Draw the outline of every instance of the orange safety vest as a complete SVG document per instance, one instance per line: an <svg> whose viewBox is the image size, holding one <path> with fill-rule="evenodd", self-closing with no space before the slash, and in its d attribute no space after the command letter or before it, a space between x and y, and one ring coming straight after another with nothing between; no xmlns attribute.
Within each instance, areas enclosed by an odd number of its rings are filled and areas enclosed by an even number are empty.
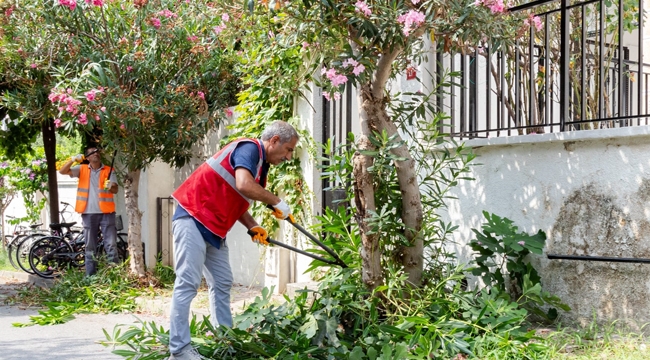
<svg viewBox="0 0 650 360"><path fill-rule="evenodd" d="M81 165L80 170L75 210L79 213L83 213L86 208L88 200L90 188L90 178L91 170L89 165ZM99 207L102 213L115 213L115 205L112 193L108 190L104 190L103 185L108 178L111 168L105 165L100 171L99 179L98 200Z"/></svg>
<svg viewBox="0 0 650 360"><path fill-rule="evenodd" d="M225 239L227 233L235 223L248 209L252 201L237 190L235 181L235 170L231 161L231 155L240 142L254 142L259 148L260 159L257 165L257 174L255 181L265 188L266 183L265 179L261 179L261 170L263 162L263 150L261 141L254 139L240 139L229 144L200 166L181 185L171 196L195 219L216 235Z"/></svg>

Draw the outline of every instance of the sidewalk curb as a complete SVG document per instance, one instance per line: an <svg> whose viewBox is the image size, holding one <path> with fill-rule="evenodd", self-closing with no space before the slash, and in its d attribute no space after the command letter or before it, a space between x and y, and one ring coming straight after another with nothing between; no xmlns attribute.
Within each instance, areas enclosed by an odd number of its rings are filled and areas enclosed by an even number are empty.
<svg viewBox="0 0 650 360"><path fill-rule="evenodd" d="M51 287L54 281L51 279L46 279L33 275L23 272L19 272L3 270L0 270L0 277L9 280L13 280L30 284L45 288Z"/></svg>

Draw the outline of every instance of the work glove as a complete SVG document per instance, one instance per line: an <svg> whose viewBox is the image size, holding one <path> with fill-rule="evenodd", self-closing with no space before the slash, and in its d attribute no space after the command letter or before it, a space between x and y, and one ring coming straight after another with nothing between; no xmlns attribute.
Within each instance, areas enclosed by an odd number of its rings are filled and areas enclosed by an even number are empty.
<svg viewBox="0 0 650 360"><path fill-rule="evenodd" d="M251 237L253 242L266 246L269 244L267 240L268 236L267 232L263 227L259 226L255 226L248 230L248 233Z"/></svg>
<svg viewBox="0 0 650 360"><path fill-rule="evenodd" d="M109 190L110 188L111 183L110 179L107 179L104 183L104 190Z"/></svg>
<svg viewBox="0 0 650 360"><path fill-rule="evenodd" d="M278 204L274 205L273 206L274 212L273 210L273 215L278 219L283 220L290 216L291 214L291 210L288 204L283 200L281 200Z"/></svg>
<svg viewBox="0 0 650 360"><path fill-rule="evenodd" d="M71 156L71 160L75 162L80 163L85 159L84 155L80 154L79 154L72 157Z"/></svg>

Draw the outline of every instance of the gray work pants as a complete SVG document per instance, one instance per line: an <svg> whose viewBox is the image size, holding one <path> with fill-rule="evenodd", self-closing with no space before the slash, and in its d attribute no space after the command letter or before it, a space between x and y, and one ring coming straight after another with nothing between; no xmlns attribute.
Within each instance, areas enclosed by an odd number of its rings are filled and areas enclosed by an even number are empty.
<svg viewBox="0 0 650 360"><path fill-rule="evenodd" d="M233 281L227 244L223 241L219 249L206 242L191 217L187 216L172 221L174 241L174 254L176 278L173 291L170 318L170 330L169 349L172 354L178 353L191 342L189 325L190 305L197 293L203 275L207 281L210 305L211 322L214 326L223 325L232 328L232 317L230 305L230 293Z"/></svg>
<svg viewBox="0 0 650 360"><path fill-rule="evenodd" d="M115 225L116 216L114 212L109 214L82 214L83 232L85 239L85 268L86 276L94 275L97 271L97 250L99 230L100 228L103 235L104 243L104 249L110 262L119 263L116 241L117 233Z"/></svg>

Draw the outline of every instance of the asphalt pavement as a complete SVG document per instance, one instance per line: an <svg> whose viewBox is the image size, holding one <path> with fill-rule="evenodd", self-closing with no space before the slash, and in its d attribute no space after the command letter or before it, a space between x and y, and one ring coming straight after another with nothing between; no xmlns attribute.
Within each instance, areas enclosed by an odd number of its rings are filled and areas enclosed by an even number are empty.
<svg viewBox="0 0 650 360"><path fill-rule="evenodd" d="M138 310L138 314L75 314L75 319L63 324L42 326L14 327L12 323L28 323L30 315L38 315L38 308L29 308L19 305L3 305L7 297L15 293L18 288L27 284L38 286L49 286L51 281L22 273L7 271L0 271L0 360L31 360L35 359L62 360L95 360L124 359L112 353L112 348L106 347L98 342L107 340L103 328L111 335L117 325L133 325L140 321L154 321L167 329L169 324L169 307L171 299L166 297L136 299ZM260 288L251 287L235 284L231 291L231 304L234 314L240 311L260 294ZM209 315L207 307L207 291L200 291L192 305L192 312L198 316ZM281 296L274 296L279 301L283 300Z"/></svg>

